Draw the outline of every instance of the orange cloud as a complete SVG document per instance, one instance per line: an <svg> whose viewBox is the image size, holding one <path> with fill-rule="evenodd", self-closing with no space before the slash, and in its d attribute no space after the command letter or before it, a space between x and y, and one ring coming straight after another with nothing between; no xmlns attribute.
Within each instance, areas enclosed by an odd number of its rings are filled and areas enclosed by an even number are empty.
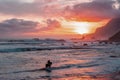
<svg viewBox="0 0 120 80"><path fill-rule="evenodd" d="M119 13L120 15L120 11L115 9L114 7L113 9L113 5L115 2L111 0L101 1L94 0L94 1L87 3L83 3L77 4L71 7L72 6L67 6L64 11L64 15L65 13L64 17L68 20L72 20L83 21L93 21L91 22L97 21L101 21L101 20L114 18L120 16Z"/></svg>
<svg viewBox="0 0 120 80"><path fill-rule="evenodd" d="M26 36L43 36L41 37L47 36L47 37L52 35L53 36L63 36L76 35L81 32L80 28L82 28L84 31L84 26L80 27L80 23L75 29L76 25L74 23L72 24L69 23L75 22L79 23L88 22L88 24L92 24L91 26L87 27L87 29L88 33L93 32L95 31L97 27L102 26L106 24L109 19L114 18L120 16L120 11L119 6L115 7L114 8L115 2L116 1L110 0L27 0L25 1L21 0L15 1L17 0L13 0L7 1L9 0L2 0L4 1L0 1L0 15L5 17L0 17L1 19L1 21L4 20L3 22L0 22L0 29L3 31L0 31L2 33L6 33L3 35L7 37L7 35L12 37L13 35L14 34L18 34L23 37ZM69 22L65 24L67 25L63 25L64 20L67 22ZM14 20L10 19L12 18L16 18ZM5 22L7 19L7 22L8 24L5 23ZM117 5L119 5L119 2L117 2ZM96 24L93 24L91 23L93 22ZM14 35L14 37L18 37L15 35ZM107 21L103 21L106 20L108 20ZM12 25L12 29L11 27Z"/></svg>

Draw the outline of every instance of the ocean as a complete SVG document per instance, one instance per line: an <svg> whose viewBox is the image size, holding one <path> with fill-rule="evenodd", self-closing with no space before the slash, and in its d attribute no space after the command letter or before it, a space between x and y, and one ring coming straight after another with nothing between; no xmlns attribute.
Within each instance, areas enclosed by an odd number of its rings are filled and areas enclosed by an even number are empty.
<svg viewBox="0 0 120 80"><path fill-rule="evenodd" d="M106 76L120 70L120 45L112 44L101 44L92 42L92 44L91 44L87 42L88 45L83 46L82 44L83 42L74 43L70 42L52 42L42 41L32 42L28 41L24 42L16 42L12 41L14 42L0 42L0 80L111 80L111 76ZM50 72L43 70L47 61L47 60L51 60L53 64L52 65L51 72Z"/></svg>

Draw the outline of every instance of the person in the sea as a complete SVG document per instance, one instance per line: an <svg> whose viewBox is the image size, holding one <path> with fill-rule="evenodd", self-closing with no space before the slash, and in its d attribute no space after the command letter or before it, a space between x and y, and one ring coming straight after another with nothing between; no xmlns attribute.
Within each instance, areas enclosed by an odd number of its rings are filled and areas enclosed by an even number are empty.
<svg viewBox="0 0 120 80"><path fill-rule="evenodd" d="M47 68L51 68L52 64L53 63L49 60L48 60L45 66Z"/></svg>

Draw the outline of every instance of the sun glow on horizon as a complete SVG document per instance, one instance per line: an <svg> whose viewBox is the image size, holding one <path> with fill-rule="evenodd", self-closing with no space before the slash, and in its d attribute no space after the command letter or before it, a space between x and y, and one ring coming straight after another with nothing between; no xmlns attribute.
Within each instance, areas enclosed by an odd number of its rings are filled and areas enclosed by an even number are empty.
<svg viewBox="0 0 120 80"><path fill-rule="evenodd" d="M73 22L73 23L75 27L74 33L75 32L79 34L85 34L91 32L89 30L90 24L87 22Z"/></svg>
<svg viewBox="0 0 120 80"><path fill-rule="evenodd" d="M80 35L85 34L90 34L95 32L97 28L104 26L109 20L105 20L98 22L94 22L80 21L82 22L76 21L68 21L62 20L61 24L62 24L63 27L71 28L71 32L73 32L75 34L82 34Z"/></svg>

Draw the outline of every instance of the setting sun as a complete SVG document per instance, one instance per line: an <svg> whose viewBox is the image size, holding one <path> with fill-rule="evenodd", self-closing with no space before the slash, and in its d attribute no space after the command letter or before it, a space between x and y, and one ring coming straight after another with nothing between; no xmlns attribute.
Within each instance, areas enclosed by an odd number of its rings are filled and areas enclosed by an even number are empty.
<svg viewBox="0 0 120 80"><path fill-rule="evenodd" d="M63 27L64 27L72 30L69 30L75 34L89 34L94 33L97 28L102 26L103 24L104 26L107 22L108 21L94 22L85 22L71 21L67 21L63 20L61 23Z"/></svg>
<svg viewBox="0 0 120 80"><path fill-rule="evenodd" d="M55 79L62 80L120 80L120 0L0 0L0 80L40 80L57 80Z"/></svg>
<svg viewBox="0 0 120 80"><path fill-rule="evenodd" d="M86 22L73 22L73 23L75 27L74 33L75 32L81 34L89 33L89 30L90 24Z"/></svg>

